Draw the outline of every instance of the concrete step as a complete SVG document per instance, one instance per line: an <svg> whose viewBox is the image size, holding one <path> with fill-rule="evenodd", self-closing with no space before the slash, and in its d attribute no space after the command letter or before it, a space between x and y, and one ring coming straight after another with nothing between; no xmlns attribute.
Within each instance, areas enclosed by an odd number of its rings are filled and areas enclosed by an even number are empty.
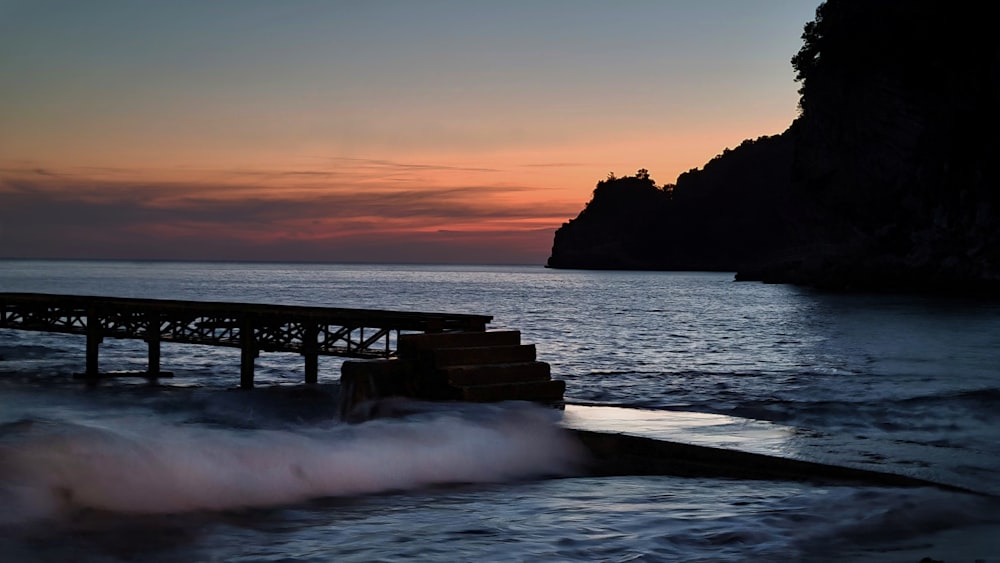
<svg viewBox="0 0 1000 563"><path fill-rule="evenodd" d="M434 349L426 351L427 357L420 359L437 368L461 366L534 362L536 358L536 350L534 344L518 345L484 346Z"/></svg>
<svg viewBox="0 0 1000 563"><path fill-rule="evenodd" d="M536 381L547 381L551 379L549 363L535 361L527 362L480 365L458 365L441 368L439 370L450 384L458 386L481 385L525 382Z"/></svg>
<svg viewBox="0 0 1000 563"><path fill-rule="evenodd" d="M397 343L397 358L388 360L348 360L343 363L341 371L341 415L347 419L362 420L373 415L364 409L377 408L380 399L392 397L406 397L423 400L485 402L519 400L562 405L565 381L552 380L550 364L537 361L535 344L521 344L521 331L496 331L401 334Z"/></svg>
<svg viewBox="0 0 1000 563"><path fill-rule="evenodd" d="M355 406L365 402L389 397L400 396L416 397L421 393L419 386L421 382L413 376L413 367L411 363L395 360L348 360L343 362L341 370L340 386L340 410L342 418L348 416Z"/></svg>
<svg viewBox="0 0 1000 563"><path fill-rule="evenodd" d="M460 387L462 400L472 402L491 402L509 400L516 400L550 402L562 401L565 388L565 381L558 380L473 386L466 386Z"/></svg>
<svg viewBox="0 0 1000 563"><path fill-rule="evenodd" d="M402 358L409 358L421 351L430 349L519 345L521 336L520 331L486 331L484 332L451 332L437 333L403 334L399 336L398 347L398 355Z"/></svg>

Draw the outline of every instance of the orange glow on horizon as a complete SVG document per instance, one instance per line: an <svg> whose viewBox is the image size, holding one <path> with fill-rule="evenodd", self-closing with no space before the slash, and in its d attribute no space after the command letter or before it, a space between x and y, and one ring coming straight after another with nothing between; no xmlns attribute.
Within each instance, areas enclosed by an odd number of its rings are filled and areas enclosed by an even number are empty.
<svg viewBox="0 0 1000 563"><path fill-rule="evenodd" d="M621 177L646 167L659 184L673 183L679 173L702 165L725 149L760 134L706 130L687 137L669 135L611 136L566 147L538 147L483 154L412 154L405 159L327 156L274 156L248 164L221 157L218 167L194 166L175 156L159 153L155 167L120 161L72 166L53 161L7 160L0 163L0 197L6 195L15 205L33 198L35 207L74 205L84 216L109 216L92 232L82 225L86 219L67 220L66 232L73 232L81 255L99 257L128 257L137 248L115 241L122 237L134 237L168 256L181 255L204 240L247 247L246 251L301 244L303 257L337 260L345 248L371 247L398 260L407 258L410 244L423 248L439 247L438 255L459 260L497 260L524 263L545 263L555 230L582 210L597 182L613 172ZM105 254L86 249L110 248Z"/></svg>
<svg viewBox="0 0 1000 563"><path fill-rule="evenodd" d="M816 0L786 0L765 3L641 2L630 5L584 2L568 11L560 2L394 2L376 9L354 2L289 3L252 2L238 13L215 3L159 2L131 8L109 3L15 1L0 20L0 80L4 85L0 121L0 257L156 258L257 259L491 261L545 262L555 229L582 211L596 185L611 172L621 177L645 168L661 186L747 139L782 132L794 117L798 98L789 59L800 48L803 25L815 17Z"/></svg>

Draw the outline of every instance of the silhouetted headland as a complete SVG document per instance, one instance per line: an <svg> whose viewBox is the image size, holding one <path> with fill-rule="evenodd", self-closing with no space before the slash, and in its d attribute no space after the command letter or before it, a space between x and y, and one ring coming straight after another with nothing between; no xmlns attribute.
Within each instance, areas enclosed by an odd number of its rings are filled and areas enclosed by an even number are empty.
<svg viewBox="0 0 1000 563"><path fill-rule="evenodd" d="M1000 50L992 38L989 18L977 17L970 5L908 0L851 1L829 0L818 7L816 19L805 26L802 49L791 59L800 87L800 115L784 133L748 141L715 157L702 168L680 174L675 183L657 187L646 170L621 178L611 175L598 183L587 208L557 231L548 266L555 268L737 271L737 279L799 284L839 290L927 291L1000 293L1000 219L997 204L997 136L994 131L1000 105Z"/></svg>

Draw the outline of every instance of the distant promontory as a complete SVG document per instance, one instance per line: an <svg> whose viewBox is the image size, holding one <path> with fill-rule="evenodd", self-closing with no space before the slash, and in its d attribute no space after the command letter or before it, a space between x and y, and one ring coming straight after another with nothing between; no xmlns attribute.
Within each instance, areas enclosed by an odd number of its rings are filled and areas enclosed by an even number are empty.
<svg viewBox="0 0 1000 563"><path fill-rule="evenodd" d="M592 199L578 216L556 231L549 268L737 271L737 279L799 284L841 290L977 292L1000 293L1000 221L998 171L1000 132L1000 43L994 41L991 21L977 4L913 0L829 0L818 7L815 20L805 25L802 49L791 59L800 87L800 115L785 133L746 141L666 185L657 186L645 169L626 177L610 176L598 183Z"/></svg>

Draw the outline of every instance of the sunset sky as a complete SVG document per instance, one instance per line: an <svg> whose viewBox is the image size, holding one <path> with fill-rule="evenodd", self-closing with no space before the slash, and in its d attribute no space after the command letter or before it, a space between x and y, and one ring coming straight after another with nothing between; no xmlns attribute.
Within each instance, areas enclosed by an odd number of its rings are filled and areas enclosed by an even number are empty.
<svg viewBox="0 0 1000 563"><path fill-rule="evenodd" d="M812 19L820 0L296 0L276 1L0 0L0 257L503 263L544 264L556 228L579 213L599 179L647 168L658 183L668 183L744 139L782 132L796 116L797 90L789 60L799 47L803 24Z"/></svg>

